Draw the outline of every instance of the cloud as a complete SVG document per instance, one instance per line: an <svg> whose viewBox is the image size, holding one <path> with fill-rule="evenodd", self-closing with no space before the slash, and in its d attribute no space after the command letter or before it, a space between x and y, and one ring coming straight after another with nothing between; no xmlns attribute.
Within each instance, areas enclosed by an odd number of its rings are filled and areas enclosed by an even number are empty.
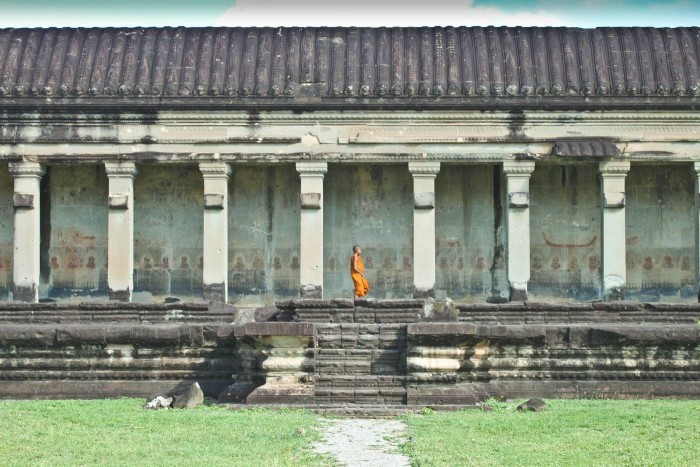
<svg viewBox="0 0 700 467"><path fill-rule="evenodd" d="M237 0L235 4L229 8L216 20L216 24L222 26L265 27L288 26L361 26L365 27L394 26L518 26L560 26L566 23L565 18L545 10L531 11L506 11L499 7L475 5L473 0L404 0L400 1L360 0L339 2L330 0L280 0L272 1L250 0Z"/></svg>

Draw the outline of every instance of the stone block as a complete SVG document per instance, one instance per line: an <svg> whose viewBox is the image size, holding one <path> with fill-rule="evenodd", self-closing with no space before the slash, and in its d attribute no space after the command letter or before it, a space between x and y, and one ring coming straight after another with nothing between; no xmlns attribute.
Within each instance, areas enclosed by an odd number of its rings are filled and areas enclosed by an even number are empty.
<svg viewBox="0 0 700 467"><path fill-rule="evenodd" d="M111 209L128 209L129 195L125 193L110 193L108 197L108 207Z"/></svg>
<svg viewBox="0 0 700 467"><path fill-rule="evenodd" d="M435 206L435 192L419 192L414 194L414 209L433 209Z"/></svg>
<svg viewBox="0 0 700 467"><path fill-rule="evenodd" d="M33 209L35 207L34 194L18 193L13 194L13 204L15 208Z"/></svg>
<svg viewBox="0 0 700 467"><path fill-rule="evenodd" d="M262 322L258 323L245 323L245 334L252 336L313 336L313 324L309 323L293 322Z"/></svg>
<svg viewBox="0 0 700 467"><path fill-rule="evenodd" d="M301 209L321 209L321 197L322 199L321 193L302 193L300 196Z"/></svg>
<svg viewBox="0 0 700 467"><path fill-rule="evenodd" d="M214 193L210 194L204 194L204 208L207 209L220 209L218 210L224 209L225 205L225 198L224 194Z"/></svg>
<svg viewBox="0 0 700 467"><path fill-rule="evenodd" d="M459 323L413 323L408 325L407 330L407 335L412 336L427 335L431 336L436 335L474 335L476 332L476 327L474 324L461 322Z"/></svg>
<svg viewBox="0 0 700 467"><path fill-rule="evenodd" d="M509 208L527 208L530 204L529 193L525 192L513 192L509 194Z"/></svg>
<svg viewBox="0 0 700 467"><path fill-rule="evenodd" d="M625 192L604 192L604 208L621 208L625 207Z"/></svg>

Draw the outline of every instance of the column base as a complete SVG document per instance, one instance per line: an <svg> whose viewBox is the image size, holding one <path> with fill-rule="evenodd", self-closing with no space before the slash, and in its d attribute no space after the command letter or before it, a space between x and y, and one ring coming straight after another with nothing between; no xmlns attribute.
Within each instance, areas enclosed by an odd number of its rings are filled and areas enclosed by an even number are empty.
<svg viewBox="0 0 700 467"><path fill-rule="evenodd" d="M424 289L414 288L413 294L413 298L419 299L422 298L435 298L435 292L434 288L426 289Z"/></svg>
<svg viewBox="0 0 700 467"><path fill-rule="evenodd" d="M33 303L38 302L38 297L36 285L30 286L13 286L13 300L18 301Z"/></svg>
<svg viewBox="0 0 700 467"><path fill-rule="evenodd" d="M315 298L320 299L323 297L322 286L320 285L307 284L300 287L300 298Z"/></svg>
<svg viewBox="0 0 700 467"><path fill-rule="evenodd" d="M296 384L280 384L280 385L268 383L257 388L246 397L246 404L310 404L314 403L314 389L312 385Z"/></svg>
<svg viewBox="0 0 700 467"><path fill-rule="evenodd" d="M625 289L621 287L619 288L614 288L609 290L605 292L603 299L605 301L621 301L625 300Z"/></svg>
<svg viewBox="0 0 700 467"><path fill-rule="evenodd" d="M526 290L510 287L509 301L513 302L518 301L528 301L528 294L527 290Z"/></svg>
<svg viewBox="0 0 700 467"><path fill-rule="evenodd" d="M129 289L125 290L115 290L109 289L109 300L114 301L131 302L131 292Z"/></svg>
<svg viewBox="0 0 700 467"><path fill-rule="evenodd" d="M203 285L203 297L205 301L212 303L227 303L227 297L225 284L222 283L218 284Z"/></svg>

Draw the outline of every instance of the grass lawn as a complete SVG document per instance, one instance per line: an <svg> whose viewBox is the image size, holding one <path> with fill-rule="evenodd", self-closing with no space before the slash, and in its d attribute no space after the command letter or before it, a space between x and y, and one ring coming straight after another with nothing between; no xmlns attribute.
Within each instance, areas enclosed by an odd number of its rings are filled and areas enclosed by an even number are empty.
<svg viewBox="0 0 700 467"><path fill-rule="evenodd" d="M316 415L300 410L261 410L232 411L218 406L201 407L193 410L150 411L142 409L143 399L92 401L0 401L0 466L27 465L239 465L243 466L324 465L329 462L313 454L310 445L317 438L318 420ZM514 410L516 403L494 403L495 411L429 412L403 417L409 428L410 440L400 447L416 465L654 465L675 466L700 465L700 401L630 401L548 400L549 410L541 413L519 413Z"/></svg>
<svg viewBox="0 0 700 467"><path fill-rule="evenodd" d="M123 399L92 401L24 401L0 402L0 466L73 465L186 465L190 466L219 465L265 466L280 465L318 465L319 458L313 457L308 446L316 434L317 417L310 413L296 410L278 411L257 410L233 411L214 406L202 407L191 410L142 410L143 400ZM305 430L303 435L296 432L302 426Z"/></svg>
<svg viewBox="0 0 700 467"><path fill-rule="evenodd" d="M700 466L700 401L676 401L664 400L642 401L546 400L550 407L546 412L515 412L516 403L496 403L494 413L473 411L432 413L405 417L412 440L401 447L411 458L414 465L558 465L639 465Z"/></svg>

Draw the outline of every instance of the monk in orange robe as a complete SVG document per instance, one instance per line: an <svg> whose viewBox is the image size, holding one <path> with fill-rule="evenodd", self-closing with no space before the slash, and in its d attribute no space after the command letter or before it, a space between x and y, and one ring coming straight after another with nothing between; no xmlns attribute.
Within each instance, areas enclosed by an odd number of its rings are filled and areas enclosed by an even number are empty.
<svg viewBox="0 0 700 467"><path fill-rule="evenodd" d="M370 289L370 285L364 276L364 265L361 256L362 251L359 245L353 245L353 254L350 260L350 270L352 279L354 283L354 298L357 299L366 296Z"/></svg>

